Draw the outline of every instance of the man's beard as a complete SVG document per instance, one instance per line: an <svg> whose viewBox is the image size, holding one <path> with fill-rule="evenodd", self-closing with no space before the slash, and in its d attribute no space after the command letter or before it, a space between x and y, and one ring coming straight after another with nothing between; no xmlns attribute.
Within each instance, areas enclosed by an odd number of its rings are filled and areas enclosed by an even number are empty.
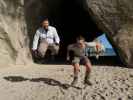
<svg viewBox="0 0 133 100"><path fill-rule="evenodd" d="M48 29L48 26L47 27L43 27L47 33Z"/></svg>

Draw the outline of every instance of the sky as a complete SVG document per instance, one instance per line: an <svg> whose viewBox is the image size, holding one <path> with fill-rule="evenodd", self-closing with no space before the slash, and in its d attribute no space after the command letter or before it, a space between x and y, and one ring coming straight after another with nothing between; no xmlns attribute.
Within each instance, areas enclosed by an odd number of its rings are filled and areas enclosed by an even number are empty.
<svg viewBox="0 0 133 100"><path fill-rule="evenodd" d="M100 40L100 44L101 43L105 46L106 50L108 47L111 51L106 51L105 54L105 55L110 56L116 56L116 54L113 47L112 46L108 40L105 34L103 34L97 38L98 40L99 42Z"/></svg>
<svg viewBox="0 0 133 100"><path fill-rule="evenodd" d="M104 48L113 48L109 41L108 40L105 34L100 35L102 36L97 37L97 38L100 42L101 43L106 47Z"/></svg>

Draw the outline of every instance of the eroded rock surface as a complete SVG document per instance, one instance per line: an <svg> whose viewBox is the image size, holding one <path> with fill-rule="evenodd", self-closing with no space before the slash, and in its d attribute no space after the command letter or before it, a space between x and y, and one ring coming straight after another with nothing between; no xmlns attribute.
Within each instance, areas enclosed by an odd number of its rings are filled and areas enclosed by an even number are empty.
<svg viewBox="0 0 133 100"><path fill-rule="evenodd" d="M27 28L25 19L24 8L24 1L22 0L13 0L15 1L7 0L1 0L0 3L0 47L1 45L0 52L0 64L17 63L21 64L25 64L25 63L29 62L30 58L31 58L29 54L29 46L28 41Z"/></svg>
<svg viewBox="0 0 133 100"><path fill-rule="evenodd" d="M94 20L97 24L103 31L107 32L109 37L116 48L122 60L126 65L133 66L133 61L132 63L133 57L133 47L132 49L133 41L133 12L133 1L131 0L84 0L84 7L91 15Z"/></svg>

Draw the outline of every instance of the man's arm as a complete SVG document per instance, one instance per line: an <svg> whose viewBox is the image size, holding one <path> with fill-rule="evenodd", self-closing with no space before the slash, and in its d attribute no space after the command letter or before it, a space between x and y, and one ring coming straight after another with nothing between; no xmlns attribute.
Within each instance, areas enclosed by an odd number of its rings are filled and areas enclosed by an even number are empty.
<svg viewBox="0 0 133 100"><path fill-rule="evenodd" d="M87 47L89 48L90 47L96 47L96 42L85 42Z"/></svg>
<svg viewBox="0 0 133 100"><path fill-rule="evenodd" d="M86 44L87 48L91 47L95 48L98 53L99 51L100 50L104 49L104 47L101 43L95 42L86 42ZM103 46L103 47L102 48L102 46Z"/></svg>
<svg viewBox="0 0 133 100"><path fill-rule="evenodd" d="M33 42L32 50L35 51L37 49L39 38L39 32L37 30L36 33L34 37Z"/></svg>
<svg viewBox="0 0 133 100"><path fill-rule="evenodd" d="M55 43L58 44L60 43L60 39L57 32L56 28L54 28L54 35Z"/></svg>

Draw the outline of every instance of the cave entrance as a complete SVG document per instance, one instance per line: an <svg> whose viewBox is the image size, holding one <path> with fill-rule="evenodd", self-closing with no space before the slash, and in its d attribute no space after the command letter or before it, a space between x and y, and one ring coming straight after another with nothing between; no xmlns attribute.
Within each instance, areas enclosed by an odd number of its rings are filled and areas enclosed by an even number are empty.
<svg viewBox="0 0 133 100"><path fill-rule="evenodd" d="M88 12L82 7L80 3L77 2L77 0L71 0L71 2L67 0L64 0L61 5L59 11L56 11L56 14L50 16L56 26L57 29L59 33L61 40L61 44L59 57L64 60L66 58L66 54L67 46L72 43L75 42L77 36L81 35L85 37L86 41L92 41L103 33L102 30L99 29L96 24L92 19ZM120 62L119 57L116 56L116 55L110 56L105 56L100 57L101 59L99 61L97 60L93 57L89 58L95 63L93 64L118 64Z"/></svg>
<svg viewBox="0 0 133 100"><path fill-rule="evenodd" d="M71 2L68 0L60 0L57 2L52 1L48 0L39 0L37 1L32 3L28 5L27 3L26 7L30 9L26 9L26 16L29 33L30 41L31 39L31 43L30 46L32 44L33 38L30 37L33 37L36 29L38 28L39 22L38 18L42 16L48 16L50 20L51 25L56 27L58 31L58 33L61 39L61 43L59 57L60 61L65 59L66 57L66 49L68 45L74 42L75 42L76 37L80 35L84 36L87 42L94 40L97 37L101 35L102 35L102 31L98 28L96 24L92 19L88 12L83 8L82 4L77 1L79 0L71 0ZM112 56L110 61L115 61L112 63L118 63L119 57L115 56ZM103 60L99 61L103 63L104 65L107 61L106 56ZM36 12L31 13L30 14L31 10L33 10ZM26 0L25 0L25 4L26 4ZM47 6L44 4L48 4ZM96 62L95 60L92 61ZM57 3L60 2L59 4ZM27 7L28 6L30 7Z"/></svg>
<svg viewBox="0 0 133 100"><path fill-rule="evenodd" d="M87 41L91 41L98 36L102 34L99 34L103 32L97 27L97 26L91 18L88 12L84 10L82 6L76 1L78 0L72 0L71 2L67 0L64 0L61 5L60 8L61 8L60 11L55 12L58 13L58 14L50 16L54 23L54 26L55 24L61 38L61 45L60 56L63 57L66 55L66 46L67 48L68 44L70 44L74 42L75 42L76 37L80 35L84 36Z"/></svg>

